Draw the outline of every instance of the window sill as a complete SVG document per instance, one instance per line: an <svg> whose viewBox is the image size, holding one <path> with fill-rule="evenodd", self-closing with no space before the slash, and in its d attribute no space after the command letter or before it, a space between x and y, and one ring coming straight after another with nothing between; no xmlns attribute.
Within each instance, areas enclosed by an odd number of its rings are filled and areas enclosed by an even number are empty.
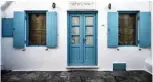
<svg viewBox="0 0 153 82"><path fill-rule="evenodd" d="M25 47L46 47L46 45L28 45Z"/></svg>
<svg viewBox="0 0 153 82"><path fill-rule="evenodd" d="M120 45L117 47L139 47L136 45Z"/></svg>

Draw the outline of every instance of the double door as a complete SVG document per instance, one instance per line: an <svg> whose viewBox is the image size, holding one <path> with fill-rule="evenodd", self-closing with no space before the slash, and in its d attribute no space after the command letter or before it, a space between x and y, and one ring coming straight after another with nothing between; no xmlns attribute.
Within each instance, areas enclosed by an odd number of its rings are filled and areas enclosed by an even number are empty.
<svg viewBox="0 0 153 82"><path fill-rule="evenodd" d="M69 52L68 56L69 60L68 64L72 66L77 66L77 65L81 66L88 65L93 66L91 65L96 65L97 58L96 55L97 55L96 50L96 42L97 38L96 33L96 14L94 13L79 13L75 14L69 14L69 28L68 26L69 33L68 38L69 36Z"/></svg>

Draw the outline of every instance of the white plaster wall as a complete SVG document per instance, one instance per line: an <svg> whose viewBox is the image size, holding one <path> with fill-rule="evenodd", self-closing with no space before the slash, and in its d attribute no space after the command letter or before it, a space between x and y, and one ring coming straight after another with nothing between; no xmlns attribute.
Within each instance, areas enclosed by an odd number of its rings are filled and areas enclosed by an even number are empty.
<svg viewBox="0 0 153 82"><path fill-rule="evenodd" d="M68 1L54 0L55 1L50 0L46 1L32 1L28 0L30 1L17 1L13 3L12 4L5 12L6 13L2 15L2 17L11 18L13 17L13 13L14 11L35 10L41 10L57 11L58 15L58 47L55 49L50 49L47 51L45 51L46 47L28 47L24 48L26 49L25 51L19 50L13 48L13 39L11 38L2 38L2 59L4 66L5 69L16 70L35 70L48 71L46 70L55 71L65 71L67 66L67 15L68 5ZM113 70L112 68L113 62L126 62L127 64L127 70L143 70L144 68L144 63L145 59L151 55L151 50L149 49L142 49L142 51L137 50L140 48L136 47L120 47L120 52L115 49L108 49L107 46L107 13L108 11L127 10L132 10L149 11L149 2L147 1L115 1L111 1L112 6L112 10L108 10L107 6L110 1L106 0L93 0L96 4L96 10L98 10L98 63L99 71L104 71ZM57 4L57 8L54 10L52 8L52 2L54 2ZM87 1L93 1L91 0L84 0Z"/></svg>
<svg viewBox="0 0 153 82"><path fill-rule="evenodd" d="M1 58L1 36L0 38L0 67L1 65L0 69L2 69L2 65ZM1 35L1 26L2 28L1 23L1 13L2 13L0 9L0 37ZM0 6L1 6L3 2L1 0L0 2Z"/></svg>

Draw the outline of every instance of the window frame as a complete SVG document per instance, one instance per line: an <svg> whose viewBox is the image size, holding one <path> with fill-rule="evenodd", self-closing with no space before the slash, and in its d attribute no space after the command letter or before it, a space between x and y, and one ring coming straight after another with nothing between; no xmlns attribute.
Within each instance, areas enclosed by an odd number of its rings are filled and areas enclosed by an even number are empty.
<svg viewBox="0 0 153 82"><path fill-rule="evenodd" d="M119 35L118 36L118 46L121 47L138 47L139 41L138 37L139 33L138 20L139 22L139 11L118 11L119 16L118 17L118 22L119 20L120 13L121 14L128 14L132 13L136 14L136 34L135 35L136 39L134 40L136 40L136 44L134 45L119 45ZM118 31L119 29L119 22L118 23ZM119 30L118 33L119 34Z"/></svg>
<svg viewBox="0 0 153 82"><path fill-rule="evenodd" d="M46 16L47 11L48 10L34 10L30 11L32 10L26 10L28 11L24 11L26 12L26 17L25 15L26 22L25 20L26 24L26 29L25 27L26 31L25 34L26 32L26 47L46 47L46 43L45 45L29 45L29 14L32 13L44 13ZM46 17L46 18L47 18L48 17ZM46 28L46 30L47 30L47 29Z"/></svg>

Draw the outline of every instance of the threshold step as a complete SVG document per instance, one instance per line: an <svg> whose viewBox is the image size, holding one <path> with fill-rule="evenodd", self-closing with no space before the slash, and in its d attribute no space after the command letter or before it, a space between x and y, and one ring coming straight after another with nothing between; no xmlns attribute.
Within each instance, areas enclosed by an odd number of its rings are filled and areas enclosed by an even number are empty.
<svg viewBox="0 0 153 82"><path fill-rule="evenodd" d="M98 69L100 67L96 66L67 66L67 69Z"/></svg>

